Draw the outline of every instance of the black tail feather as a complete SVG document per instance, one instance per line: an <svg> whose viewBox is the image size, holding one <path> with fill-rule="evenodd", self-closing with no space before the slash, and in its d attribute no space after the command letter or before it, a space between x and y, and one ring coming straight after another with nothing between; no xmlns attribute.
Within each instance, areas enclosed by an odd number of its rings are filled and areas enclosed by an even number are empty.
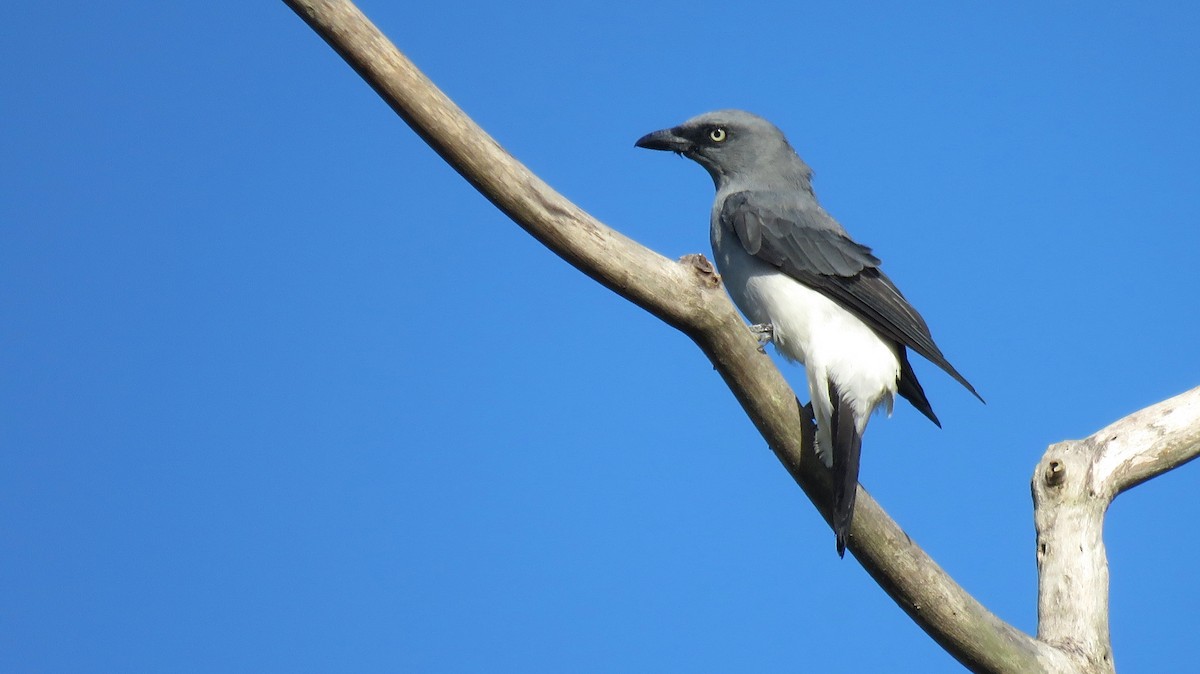
<svg viewBox="0 0 1200 674"><path fill-rule="evenodd" d="M833 462L834 494L833 525L839 557L843 557L853 515L857 490L862 438L857 429L852 409L848 401L844 400L834 384L830 381L829 388L833 412L831 422L831 436L833 444Z"/></svg>
<svg viewBox="0 0 1200 674"><path fill-rule="evenodd" d="M900 373L898 381L898 393L907 400L920 412L940 428L940 421L932 410L931 405L924 392L907 357L907 350L901 345L897 345L900 368Z"/></svg>

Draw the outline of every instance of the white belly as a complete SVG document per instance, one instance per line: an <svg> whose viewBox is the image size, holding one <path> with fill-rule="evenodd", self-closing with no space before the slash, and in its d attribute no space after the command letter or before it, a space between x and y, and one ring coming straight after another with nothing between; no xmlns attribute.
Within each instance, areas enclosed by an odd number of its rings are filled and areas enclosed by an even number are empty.
<svg viewBox="0 0 1200 674"><path fill-rule="evenodd" d="M882 403L890 414L899 374L899 362L894 345L882 338L854 315L820 293L790 278L776 268L748 254L737 240L721 241L714 235L714 254L727 291L740 310L754 323L773 324L773 341L780 354L805 366L811 397L819 424L831 415L828 382L832 381L852 405L859 432L863 432L870 414Z"/></svg>

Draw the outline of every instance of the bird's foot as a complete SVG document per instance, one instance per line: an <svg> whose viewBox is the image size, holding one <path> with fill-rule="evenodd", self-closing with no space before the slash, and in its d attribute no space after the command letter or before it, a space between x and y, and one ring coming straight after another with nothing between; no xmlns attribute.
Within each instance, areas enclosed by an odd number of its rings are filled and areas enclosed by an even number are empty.
<svg viewBox="0 0 1200 674"><path fill-rule="evenodd" d="M749 325L750 330L754 335L758 342L758 351L765 354L765 346L773 340L774 332L774 328L772 324L768 323Z"/></svg>

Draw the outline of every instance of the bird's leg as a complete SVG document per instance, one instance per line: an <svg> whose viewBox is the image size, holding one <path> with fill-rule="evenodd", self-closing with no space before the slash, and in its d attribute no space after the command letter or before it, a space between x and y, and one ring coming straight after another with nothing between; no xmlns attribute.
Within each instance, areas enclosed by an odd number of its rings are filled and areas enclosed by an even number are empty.
<svg viewBox="0 0 1200 674"><path fill-rule="evenodd" d="M774 326L770 323L763 323L749 326L750 331L754 334L758 342L758 351L765 354L765 346L773 340Z"/></svg>

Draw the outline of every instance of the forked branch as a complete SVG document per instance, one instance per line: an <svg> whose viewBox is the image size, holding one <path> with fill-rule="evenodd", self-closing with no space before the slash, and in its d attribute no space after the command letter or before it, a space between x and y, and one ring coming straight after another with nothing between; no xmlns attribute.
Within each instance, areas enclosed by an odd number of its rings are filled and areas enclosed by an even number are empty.
<svg viewBox="0 0 1200 674"><path fill-rule="evenodd" d="M1035 507L1039 577L1039 639L1069 653L1084 672L1114 672L1109 626L1109 573L1103 537L1103 520L1111 501L1121 492L1195 458L1200 452L1200 387L1126 417L1083 440L1058 443L1049 448L1038 465L1032 483Z"/></svg>

